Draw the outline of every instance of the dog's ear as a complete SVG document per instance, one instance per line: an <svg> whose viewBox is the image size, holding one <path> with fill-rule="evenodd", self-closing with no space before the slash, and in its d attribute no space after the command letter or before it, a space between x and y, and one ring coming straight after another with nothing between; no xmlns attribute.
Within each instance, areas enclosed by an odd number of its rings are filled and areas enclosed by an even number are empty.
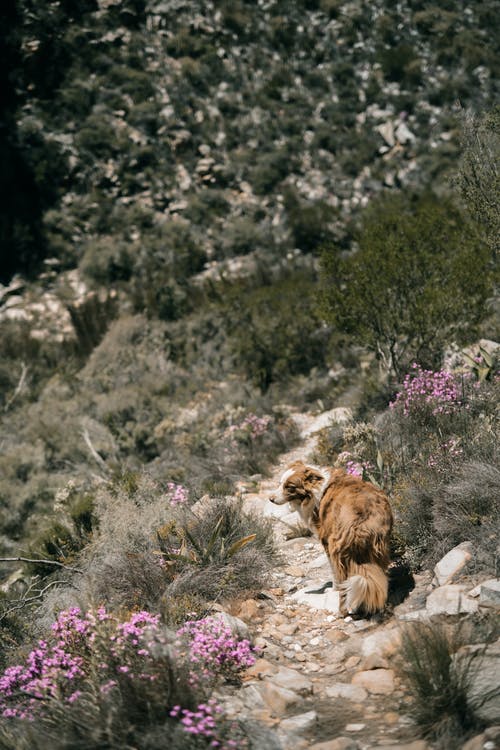
<svg viewBox="0 0 500 750"><path fill-rule="evenodd" d="M316 469L307 465L305 468L304 477L305 481L314 483L322 481L324 478L322 474Z"/></svg>

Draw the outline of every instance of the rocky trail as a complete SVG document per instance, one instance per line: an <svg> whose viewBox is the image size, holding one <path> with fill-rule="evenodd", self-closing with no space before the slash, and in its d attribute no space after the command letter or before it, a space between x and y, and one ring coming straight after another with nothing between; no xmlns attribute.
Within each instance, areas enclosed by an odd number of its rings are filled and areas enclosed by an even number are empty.
<svg viewBox="0 0 500 750"><path fill-rule="evenodd" d="M270 578L268 587L254 598L234 604L230 612L241 621L239 625L262 650L261 656L245 675L242 688L222 698L230 715L257 721L271 730L261 742L262 748L302 749L327 750L430 750L432 745L419 738L419 731L408 714L411 698L399 676L397 667L403 620L423 619L430 614L472 612L480 606L478 592L470 592L471 584L450 584L470 559L470 551L463 545L443 564L441 577L437 582L430 571L415 577L415 588L403 603L378 618L362 619L343 618L338 612L338 595L330 588L322 594L309 594L331 578L329 565L320 543L312 537L289 538L291 528L299 519L284 506L274 506L268 500L286 467L296 459L306 459L314 449L316 432L333 420L341 422L350 419L350 409L341 407L315 417L299 414L296 418L302 441L300 446L283 455L272 476L255 487L241 486L246 505L273 519L282 559ZM491 741L484 734L459 747L465 750L480 750L500 747L500 735L493 732ZM492 659L493 676L500 663Z"/></svg>

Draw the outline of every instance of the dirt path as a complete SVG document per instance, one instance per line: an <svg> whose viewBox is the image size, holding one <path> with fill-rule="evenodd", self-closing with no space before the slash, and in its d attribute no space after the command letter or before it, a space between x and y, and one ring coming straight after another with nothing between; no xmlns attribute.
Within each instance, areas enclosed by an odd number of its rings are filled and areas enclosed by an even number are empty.
<svg viewBox="0 0 500 750"><path fill-rule="evenodd" d="M282 472L294 460L307 458L314 448L316 431L334 419L340 421L349 417L348 410L339 408L315 417L302 414L295 417L301 434L302 444L282 456L271 478L261 482L257 490L245 493L245 504L272 518L278 543L283 553L282 563L271 576L268 587L257 598L244 601L232 612L248 624L255 642L263 648L262 657L248 673L244 686L230 703L235 715L256 719L275 729L284 749L314 748L318 750L364 750L370 748L425 750L430 746L417 738L417 732L407 714L408 698L394 668L399 648L400 632L398 619L388 615L380 620L354 620L338 616L336 593L330 589L322 596L307 594L304 590L313 589L330 579L329 565L319 542L312 537L285 539L297 517L289 514L288 506L274 506L268 502L269 495L277 486Z"/></svg>

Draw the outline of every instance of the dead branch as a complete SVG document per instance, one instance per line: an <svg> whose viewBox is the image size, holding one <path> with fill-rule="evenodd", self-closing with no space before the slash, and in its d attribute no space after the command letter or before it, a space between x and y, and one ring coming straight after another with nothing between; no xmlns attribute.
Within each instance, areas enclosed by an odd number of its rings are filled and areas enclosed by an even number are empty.
<svg viewBox="0 0 500 750"><path fill-rule="evenodd" d="M34 559L22 557L0 557L0 562L21 562L38 564L42 564L59 567L74 572L81 573L85 572L83 570L74 566L70 566L60 562L52 560L42 559Z"/></svg>

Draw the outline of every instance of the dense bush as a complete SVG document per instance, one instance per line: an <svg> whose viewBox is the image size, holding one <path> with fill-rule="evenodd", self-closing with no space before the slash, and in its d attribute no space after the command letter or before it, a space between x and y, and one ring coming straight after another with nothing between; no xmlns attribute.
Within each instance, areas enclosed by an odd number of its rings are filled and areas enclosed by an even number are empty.
<svg viewBox="0 0 500 750"><path fill-rule="evenodd" d="M275 382L283 381L291 376L308 372L314 367L324 367L326 363L326 345L327 332L314 308L313 296L316 292L316 282L311 276L301 273L277 283L245 292L243 284L231 290L228 308L228 327L231 338L231 345L237 367L264 392Z"/></svg>
<svg viewBox="0 0 500 750"><path fill-rule="evenodd" d="M459 337L474 330L474 324L487 316L486 301L493 287L487 248L480 242L474 229L448 200L437 200L431 195L412 197L399 194L376 201L365 212L358 240L358 248L345 257L332 247L323 252L323 277L322 310L326 318L336 327L355 336L357 340L375 351L388 371L399 375L413 358L431 365L442 344L452 336Z"/></svg>
<svg viewBox="0 0 500 750"><path fill-rule="evenodd" d="M164 630L157 616L144 611L137 612L122 621L102 607L84 612L74 607L59 614L48 635L29 653L25 664L8 666L0 680L0 710L3 716L2 745L6 748L42 747L67 748L119 748L129 744L142 748L164 747L166 742L174 748L218 746L227 749L247 744L238 723L226 721L211 692L218 683L237 680L239 673L255 661L254 651L248 641L236 637L222 621L211 617L187 623L175 633Z"/></svg>

